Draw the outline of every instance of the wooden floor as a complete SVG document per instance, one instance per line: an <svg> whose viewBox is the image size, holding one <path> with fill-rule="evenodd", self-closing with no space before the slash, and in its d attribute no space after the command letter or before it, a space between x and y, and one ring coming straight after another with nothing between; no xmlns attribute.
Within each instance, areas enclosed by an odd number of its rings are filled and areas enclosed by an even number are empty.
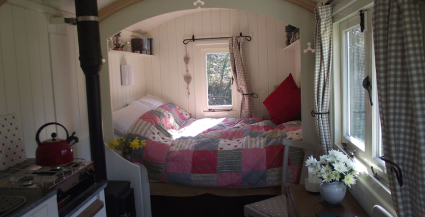
<svg viewBox="0 0 425 217"><path fill-rule="evenodd" d="M152 213L153 217L171 216L176 217L213 217L217 216L224 217L243 217L243 211L244 205L270 198L275 196L266 195L268 196L257 195L253 196L229 197L217 196L209 194L191 197L179 197L157 196L151 196Z"/></svg>

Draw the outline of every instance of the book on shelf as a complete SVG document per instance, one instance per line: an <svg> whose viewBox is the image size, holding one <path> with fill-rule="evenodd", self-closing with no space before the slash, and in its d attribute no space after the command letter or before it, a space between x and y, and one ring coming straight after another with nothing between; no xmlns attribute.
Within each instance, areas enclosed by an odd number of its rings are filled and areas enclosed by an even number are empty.
<svg viewBox="0 0 425 217"><path fill-rule="evenodd" d="M154 39L145 37L138 37L140 38L135 38L131 39L132 52L136 53L152 55L153 54L152 50L153 50L152 44L153 46L152 40Z"/></svg>

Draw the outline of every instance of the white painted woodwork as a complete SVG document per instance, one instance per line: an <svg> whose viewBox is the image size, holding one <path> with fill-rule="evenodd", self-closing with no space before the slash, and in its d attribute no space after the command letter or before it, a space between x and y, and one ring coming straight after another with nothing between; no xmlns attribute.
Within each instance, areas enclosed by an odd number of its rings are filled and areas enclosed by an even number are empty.
<svg viewBox="0 0 425 217"><path fill-rule="evenodd" d="M45 201L22 216L23 217L58 217L57 198L56 194L50 198Z"/></svg>
<svg viewBox="0 0 425 217"><path fill-rule="evenodd" d="M134 188L135 205L136 213L136 217L152 217L151 209L150 196L150 192L148 176L146 168L143 165L130 162L122 157L114 151L109 148L105 145L105 153L107 168L108 179L113 180L128 180L131 184L131 188Z"/></svg>
<svg viewBox="0 0 425 217"><path fill-rule="evenodd" d="M140 54L128 52L120 51L113 51L113 50L108 53L109 61L108 63L109 67L109 72L111 79L111 93L114 97L112 99L112 107L114 111L124 107L130 102L136 100L145 95L145 76L143 62L143 58L150 58L149 55ZM134 85L121 85L121 78L120 65L133 65L134 81Z"/></svg>
<svg viewBox="0 0 425 217"><path fill-rule="evenodd" d="M260 117L267 117L267 110L262 103L273 90L275 86L279 84L291 73L296 78L301 78L300 66L295 66L293 61L287 61L288 58L292 60L295 53L289 53L283 54L282 49L286 46L285 23L276 19L253 13L240 10L219 9L219 10L202 11L173 19L154 28L146 34L154 39L154 49L160 52L154 52L154 58L145 60L146 93L160 97L166 101L174 103L189 111L194 116L199 116L196 110L202 106L195 96L200 91L197 82L201 82L194 73L195 49L192 42L187 47L191 60L189 64L189 73L194 77L189 87L193 89L188 99L186 87L183 78L186 68L183 59L185 52L185 47L181 41L186 38L191 38L193 33L196 37L224 37L232 35L237 35L241 32L252 37L252 41L246 43L246 47L248 63L248 70L251 76L253 90L261 96L253 101ZM300 79L296 82L300 87ZM161 79L153 79L157 76Z"/></svg>
<svg viewBox="0 0 425 217"><path fill-rule="evenodd" d="M301 87L301 47L299 39L288 46L282 49L283 58L286 62L287 63L295 63L293 64L286 64L290 67L287 68L288 73L287 74L288 76L291 72L295 82L300 89ZM282 79L284 80L286 77Z"/></svg>
<svg viewBox="0 0 425 217"><path fill-rule="evenodd" d="M45 123L55 121L64 125L71 134L74 130L81 141L74 146L74 157L84 158L90 160L90 153L85 84L85 78L80 68L78 58L78 44L76 34L76 27L64 25L49 25L50 16L60 14L49 8L45 14L38 9L32 9L33 3L25 2L4 3L0 8L0 110L0 114L15 113L20 121L27 157L34 158L37 146L35 141L36 131ZM58 128L50 126L40 133L40 141L46 140ZM59 137L64 138L63 130L59 130Z"/></svg>
<svg viewBox="0 0 425 217"><path fill-rule="evenodd" d="M104 190L102 190L96 195L92 198L79 209L70 217L77 217L91 205L94 201L99 200L103 202L104 203L104 207L93 217L107 217L106 212L106 206L105 201Z"/></svg>

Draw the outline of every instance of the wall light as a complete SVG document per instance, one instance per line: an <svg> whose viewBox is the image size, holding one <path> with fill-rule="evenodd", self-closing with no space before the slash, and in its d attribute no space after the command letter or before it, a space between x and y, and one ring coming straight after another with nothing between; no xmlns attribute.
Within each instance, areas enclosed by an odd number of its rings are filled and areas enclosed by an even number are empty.
<svg viewBox="0 0 425 217"><path fill-rule="evenodd" d="M121 84L124 85L132 85L134 84L134 80L133 65L121 65Z"/></svg>

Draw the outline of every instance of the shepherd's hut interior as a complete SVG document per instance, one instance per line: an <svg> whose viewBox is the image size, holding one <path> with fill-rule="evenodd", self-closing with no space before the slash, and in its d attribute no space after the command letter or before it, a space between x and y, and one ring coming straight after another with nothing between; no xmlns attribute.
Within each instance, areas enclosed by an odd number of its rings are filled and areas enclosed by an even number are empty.
<svg viewBox="0 0 425 217"><path fill-rule="evenodd" d="M425 212L425 86L424 30L425 12L424 0L96 0L0 0L0 217L26 216L81 217L222 216L247 217L286 216L353 216L389 217L422 216Z"/></svg>

